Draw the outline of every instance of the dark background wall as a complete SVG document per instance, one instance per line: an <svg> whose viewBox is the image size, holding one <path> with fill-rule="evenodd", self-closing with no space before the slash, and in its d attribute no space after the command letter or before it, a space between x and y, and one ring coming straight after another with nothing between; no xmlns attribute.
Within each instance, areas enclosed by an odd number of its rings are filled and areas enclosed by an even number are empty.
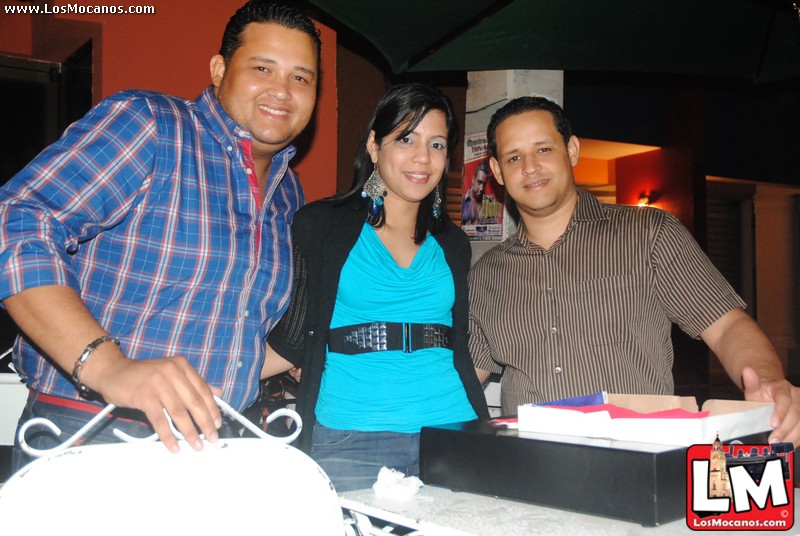
<svg viewBox="0 0 800 536"><path fill-rule="evenodd" d="M578 136L614 141L662 146L672 143L684 134L695 150L704 152L705 175L796 185L800 182L800 81L766 85L757 85L720 79L644 74L565 72L564 103ZM670 131L676 125L676 115L687 114L680 122L694 127ZM680 104L687 94L695 96L693 107Z"/></svg>

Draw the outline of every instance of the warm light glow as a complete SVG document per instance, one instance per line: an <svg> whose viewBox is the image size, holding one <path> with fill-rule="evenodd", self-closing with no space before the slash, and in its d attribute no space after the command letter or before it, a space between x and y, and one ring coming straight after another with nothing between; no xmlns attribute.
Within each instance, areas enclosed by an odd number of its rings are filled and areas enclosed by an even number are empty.
<svg viewBox="0 0 800 536"><path fill-rule="evenodd" d="M647 206L650 204L650 200L648 196L644 195L642 195L639 199L638 203L636 204L639 206Z"/></svg>

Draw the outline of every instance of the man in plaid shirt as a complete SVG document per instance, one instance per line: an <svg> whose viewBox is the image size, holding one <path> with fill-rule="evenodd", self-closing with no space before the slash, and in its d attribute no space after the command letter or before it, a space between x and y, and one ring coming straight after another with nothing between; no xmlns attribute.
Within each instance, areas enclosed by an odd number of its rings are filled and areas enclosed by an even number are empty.
<svg viewBox="0 0 800 536"><path fill-rule="evenodd" d="M211 59L211 84L194 102L146 91L126 91L106 98L0 189L0 299L23 333L15 345L13 363L32 392L20 421L43 415L59 425L67 438L110 402L123 409L112 413L113 421L88 437L90 441L114 441L114 427L140 437L156 431L168 449L178 451L178 440L170 430L165 410L192 449L202 449L201 433L213 443L224 423L212 395L216 394L241 411L256 399L265 338L287 306L292 276L290 224L304 198L298 179L287 165L296 152L291 142L307 126L315 105L320 52L319 32L309 18L292 8L253 0L238 10L226 27L220 53ZM27 443L42 449L58 440L39 433ZM17 445L14 454L15 469L26 461Z"/></svg>

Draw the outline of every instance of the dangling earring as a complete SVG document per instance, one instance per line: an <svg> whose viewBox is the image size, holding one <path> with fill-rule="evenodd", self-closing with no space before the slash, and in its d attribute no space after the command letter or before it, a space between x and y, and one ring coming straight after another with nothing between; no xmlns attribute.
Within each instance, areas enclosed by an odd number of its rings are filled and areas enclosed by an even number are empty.
<svg viewBox="0 0 800 536"><path fill-rule="evenodd" d="M435 190L435 195L434 200L432 206L432 213L434 218L439 218L442 213L441 207L442 203L440 192L438 186L437 186Z"/></svg>
<svg viewBox="0 0 800 536"><path fill-rule="evenodd" d="M361 195L364 198L370 198L371 200L369 210L369 214L372 218L376 218L379 215L380 209L383 204L383 198L387 195L386 186L376 166L375 166L372 173L364 184Z"/></svg>

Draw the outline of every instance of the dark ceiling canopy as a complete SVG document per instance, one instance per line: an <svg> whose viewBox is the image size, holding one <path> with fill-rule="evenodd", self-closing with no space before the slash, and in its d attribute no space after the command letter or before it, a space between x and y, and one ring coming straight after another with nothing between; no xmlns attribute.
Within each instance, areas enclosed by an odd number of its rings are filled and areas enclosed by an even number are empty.
<svg viewBox="0 0 800 536"><path fill-rule="evenodd" d="M310 0L310 4L372 43L395 74L406 72L535 69L669 73L728 77L758 83L767 83L800 78L800 16L796 2L791 0L406 0L399 2L368 0Z"/></svg>

